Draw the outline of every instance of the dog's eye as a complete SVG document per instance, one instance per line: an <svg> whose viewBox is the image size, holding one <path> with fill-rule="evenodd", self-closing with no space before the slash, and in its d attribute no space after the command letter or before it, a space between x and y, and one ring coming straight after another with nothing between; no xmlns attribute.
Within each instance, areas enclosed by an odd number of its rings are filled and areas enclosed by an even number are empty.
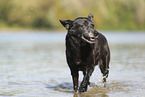
<svg viewBox="0 0 145 97"><path fill-rule="evenodd" d="M88 24L87 20L86 22L85 20L84 25L87 26Z"/></svg>
<svg viewBox="0 0 145 97"><path fill-rule="evenodd" d="M82 30L83 30L84 26L83 25L79 25L79 29Z"/></svg>
<svg viewBox="0 0 145 97"><path fill-rule="evenodd" d="M77 25L77 28L83 28L85 26L81 25Z"/></svg>
<svg viewBox="0 0 145 97"><path fill-rule="evenodd" d="M94 28L94 24L90 24L92 25L89 27Z"/></svg>

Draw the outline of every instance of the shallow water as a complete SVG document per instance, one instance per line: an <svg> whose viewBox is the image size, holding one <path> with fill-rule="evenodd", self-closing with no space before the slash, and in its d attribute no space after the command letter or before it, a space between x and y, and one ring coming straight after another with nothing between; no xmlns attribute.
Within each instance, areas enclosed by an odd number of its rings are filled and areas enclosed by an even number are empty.
<svg viewBox="0 0 145 97"><path fill-rule="evenodd" d="M99 69L97 66L91 78L91 84L88 90L88 92L80 94L74 94L73 90L71 77L69 69L66 62L65 55L65 46L64 42L65 38L65 33L57 32L44 33L39 31L37 32L31 32L27 33L27 32L19 34L18 33L10 34L0 34L0 96L5 97L5 96L26 97L145 97L145 37L145 33L143 32L134 33L134 32L123 32L104 33L107 38L108 39L111 51L111 55L110 72L109 77L107 81L107 87L104 88L102 82L102 77ZM82 74L80 71L80 82L82 79Z"/></svg>

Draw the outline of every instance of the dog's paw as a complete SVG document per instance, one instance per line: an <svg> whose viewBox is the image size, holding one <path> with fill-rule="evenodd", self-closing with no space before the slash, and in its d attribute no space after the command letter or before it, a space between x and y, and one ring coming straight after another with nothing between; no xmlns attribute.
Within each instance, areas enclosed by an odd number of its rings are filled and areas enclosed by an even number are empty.
<svg viewBox="0 0 145 97"><path fill-rule="evenodd" d="M83 93L87 91L87 88L79 88L79 93Z"/></svg>
<svg viewBox="0 0 145 97"><path fill-rule="evenodd" d="M87 85L81 85L79 89L79 93L82 93L87 91Z"/></svg>
<svg viewBox="0 0 145 97"><path fill-rule="evenodd" d="M104 87L106 87L107 83L105 81L104 83Z"/></svg>

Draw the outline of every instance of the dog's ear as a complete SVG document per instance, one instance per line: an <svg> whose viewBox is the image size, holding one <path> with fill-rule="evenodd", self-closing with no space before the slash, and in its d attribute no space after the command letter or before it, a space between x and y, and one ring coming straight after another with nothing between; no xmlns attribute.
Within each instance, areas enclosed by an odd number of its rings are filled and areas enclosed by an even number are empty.
<svg viewBox="0 0 145 97"><path fill-rule="evenodd" d="M73 20L59 20L60 22L67 30L72 26Z"/></svg>
<svg viewBox="0 0 145 97"><path fill-rule="evenodd" d="M88 16L88 17L92 22L94 17L92 13L91 12Z"/></svg>

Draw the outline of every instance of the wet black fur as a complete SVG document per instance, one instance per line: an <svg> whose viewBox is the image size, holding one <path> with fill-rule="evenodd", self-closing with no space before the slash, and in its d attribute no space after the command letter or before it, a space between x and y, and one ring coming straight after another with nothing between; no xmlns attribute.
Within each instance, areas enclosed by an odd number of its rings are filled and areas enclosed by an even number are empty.
<svg viewBox="0 0 145 97"><path fill-rule="evenodd" d="M100 33L93 28L95 27L92 27L93 23L92 24L93 15L91 14L87 17L80 17L74 20L60 20L61 24L68 30L68 32L66 36L66 54L67 62L71 71L74 87L74 91L77 92L78 90L78 86L79 88L79 92L86 92L89 84L89 81L90 77L92 74L96 65L100 65L99 66L103 75L103 82L106 82L106 78L108 77L109 70L110 52L108 44L106 38ZM80 88L78 85L78 83L79 71L83 71L84 76L83 80L80 85ZM83 30L80 30L81 29ZM89 34L90 33L92 34Z"/></svg>

